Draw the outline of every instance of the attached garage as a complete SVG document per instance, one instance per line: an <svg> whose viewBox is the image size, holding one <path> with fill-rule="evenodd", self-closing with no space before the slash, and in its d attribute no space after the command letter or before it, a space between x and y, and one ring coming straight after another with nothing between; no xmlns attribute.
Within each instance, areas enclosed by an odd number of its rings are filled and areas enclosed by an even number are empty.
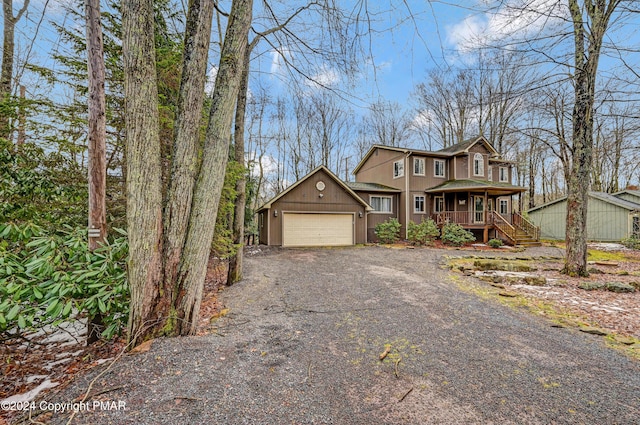
<svg viewBox="0 0 640 425"><path fill-rule="evenodd" d="M283 213L283 246L329 246L354 245L354 214L310 213Z"/></svg>
<svg viewBox="0 0 640 425"><path fill-rule="evenodd" d="M367 243L367 213L373 209L347 185L324 166L320 166L265 204L257 212L258 216L259 238L261 244L291 247L318 246L344 246Z"/></svg>

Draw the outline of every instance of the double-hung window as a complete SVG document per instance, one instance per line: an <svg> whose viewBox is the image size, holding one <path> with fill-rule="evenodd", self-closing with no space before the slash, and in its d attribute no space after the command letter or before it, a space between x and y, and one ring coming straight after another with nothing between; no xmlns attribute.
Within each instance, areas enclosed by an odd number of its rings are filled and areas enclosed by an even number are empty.
<svg viewBox="0 0 640 425"><path fill-rule="evenodd" d="M388 196L375 196L371 195L370 198L370 204L374 211L378 213L392 213L392 209L391 202L392 198Z"/></svg>
<svg viewBox="0 0 640 425"><path fill-rule="evenodd" d="M445 162L444 160L434 159L434 176L437 177L445 177Z"/></svg>
<svg viewBox="0 0 640 425"><path fill-rule="evenodd" d="M420 176L424 176L425 174L425 159L423 158L414 158L414 163L413 161L414 167L414 175Z"/></svg>
<svg viewBox="0 0 640 425"><path fill-rule="evenodd" d="M425 196L423 195L415 195L414 198L414 213L424 213L425 211Z"/></svg>
<svg viewBox="0 0 640 425"><path fill-rule="evenodd" d="M502 182L508 182L509 180L508 175L509 175L507 167L500 167L499 170L499 181Z"/></svg>
<svg viewBox="0 0 640 425"><path fill-rule="evenodd" d="M393 165L393 177L396 178L404 176L404 160L398 160L400 161L395 161Z"/></svg>

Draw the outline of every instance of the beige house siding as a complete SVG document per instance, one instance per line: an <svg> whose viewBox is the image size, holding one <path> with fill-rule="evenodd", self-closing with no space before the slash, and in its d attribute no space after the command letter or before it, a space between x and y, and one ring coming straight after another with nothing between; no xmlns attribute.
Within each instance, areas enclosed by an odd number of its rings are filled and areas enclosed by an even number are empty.
<svg viewBox="0 0 640 425"><path fill-rule="evenodd" d="M401 152L393 151L382 149L376 149L358 171L355 177L356 182L374 182L399 189L404 189L405 184L404 180L408 174L413 170L405 168L403 177L397 178L393 178L394 166L394 162L404 159L406 155ZM408 165L412 166L412 163Z"/></svg>
<svg viewBox="0 0 640 425"><path fill-rule="evenodd" d="M399 219L398 213L399 209L399 194L386 192L362 191L356 191L357 194L366 202L370 203L370 196L384 196L391 197L392 213L383 213L371 211L367 213L367 224L366 228L367 242L376 242L377 240L375 233L375 226L391 218L395 218Z"/></svg>
<svg viewBox="0 0 640 425"><path fill-rule="evenodd" d="M470 165L469 156L466 154L457 156L455 163L456 163L456 174L455 178L458 180L471 178L469 173L470 169Z"/></svg>
<svg viewBox="0 0 640 425"><path fill-rule="evenodd" d="M427 188L433 187L441 184L450 179L450 160L446 158L429 157L421 156L411 156L409 160L411 166L410 185L409 189L412 191L423 191ZM413 172L414 158L422 158L425 162L425 176L415 175ZM435 177L435 160L444 161L444 165L445 173L444 177Z"/></svg>
<svg viewBox="0 0 640 425"><path fill-rule="evenodd" d="M589 196L587 219L587 239L595 241L618 241L629 236L630 228L630 214L629 210ZM564 200L528 213L531 221L541 228L541 238L546 239L564 240L566 233L566 224L567 202Z"/></svg>

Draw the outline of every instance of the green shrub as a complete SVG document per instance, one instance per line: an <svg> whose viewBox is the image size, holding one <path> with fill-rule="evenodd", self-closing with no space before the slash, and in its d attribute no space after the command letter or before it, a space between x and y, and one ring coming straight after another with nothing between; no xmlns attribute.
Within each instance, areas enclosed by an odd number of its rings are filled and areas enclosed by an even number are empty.
<svg viewBox="0 0 640 425"><path fill-rule="evenodd" d="M438 237L440 233L436 223L431 219L424 220L419 224L417 224L412 221L409 222L407 232L407 239L414 245L423 245L432 243L434 239Z"/></svg>
<svg viewBox="0 0 640 425"><path fill-rule="evenodd" d="M109 338L118 334L126 327L129 308L129 292L125 269L128 250L126 235L120 230L117 237L93 252L88 251L86 229L65 226L58 232L46 232L38 226L28 223L20 225L6 223L0 225L0 333L7 337L16 336L26 331L49 325L56 325L64 321L84 317L102 316L105 327L103 336Z"/></svg>
<svg viewBox="0 0 640 425"><path fill-rule="evenodd" d="M621 240L621 243L626 247L631 249L640 250L640 238L636 237L631 237L629 238L625 238Z"/></svg>
<svg viewBox="0 0 640 425"><path fill-rule="evenodd" d="M384 222L380 223L375 226L375 233L379 241L383 243L394 243L399 240L401 225L396 218L390 218Z"/></svg>
<svg viewBox="0 0 640 425"><path fill-rule="evenodd" d="M495 248L499 248L504 245L503 244L502 240L494 238L494 239L489 240L487 243L490 247Z"/></svg>
<svg viewBox="0 0 640 425"><path fill-rule="evenodd" d="M469 242L475 241L475 238L471 232L467 231L460 225L456 223L448 223L443 226L441 233L441 240L446 244L456 246L461 246Z"/></svg>

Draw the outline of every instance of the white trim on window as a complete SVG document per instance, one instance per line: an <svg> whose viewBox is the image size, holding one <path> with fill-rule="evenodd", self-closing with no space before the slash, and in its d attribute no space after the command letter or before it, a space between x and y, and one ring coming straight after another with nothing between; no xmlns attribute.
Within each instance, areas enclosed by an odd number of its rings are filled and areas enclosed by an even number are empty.
<svg viewBox="0 0 640 425"><path fill-rule="evenodd" d="M404 176L404 159L400 159L402 160L395 161L393 165L393 177L395 178L399 178Z"/></svg>
<svg viewBox="0 0 640 425"><path fill-rule="evenodd" d="M393 201L392 203L393 198L390 196L370 195L369 200L369 204L373 209L372 213L389 214L393 213Z"/></svg>
<svg viewBox="0 0 640 425"><path fill-rule="evenodd" d="M414 195L414 213L419 214L424 214L426 211L426 197L423 195Z"/></svg>
<svg viewBox="0 0 640 425"><path fill-rule="evenodd" d="M413 170L413 174L417 176L425 176L425 159L423 158L414 157L413 160L413 166L414 164Z"/></svg>
<svg viewBox="0 0 640 425"><path fill-rule="evenodd" d="M504 199L500 199L499 202L499 212L501 215L508 214L508 200Z"/></svg>
<svg viewBox="0 0 640 425"><path fill-rule="evenodd" d="M473 175L476 176L483 176L485 175L484 170L484 156L480 153L476 153L474 154L473 165Z"/></svg>
<svg viewBox="0 0 640 425"><path fill-rule="evenodd" d="M443 178L445 177L445 160L435 159L434 160L434 177L438 177ZM440 166L437 165L440 164Z"/></svg>
<svg viewBox="0 0 640 425"><path fill-rule="evenodd" d="M434 213L437 213L444 212L444 197L442 196L437 196L435 197L434 198Z"/></svg>
<svg viewBox="0 0 640 425"><path fill-rule="evenodd" d="M509 180L508 175L509 175L507 167L500 167L499 170L499 181L502 182L509 182Z"/></svg>
<svg viewBox="0 0 640 425"><path fill-rule="evenodd" d="M489 166L488 169L487 177L488 181L493 181L493 167L491 166Z"/></svg>

